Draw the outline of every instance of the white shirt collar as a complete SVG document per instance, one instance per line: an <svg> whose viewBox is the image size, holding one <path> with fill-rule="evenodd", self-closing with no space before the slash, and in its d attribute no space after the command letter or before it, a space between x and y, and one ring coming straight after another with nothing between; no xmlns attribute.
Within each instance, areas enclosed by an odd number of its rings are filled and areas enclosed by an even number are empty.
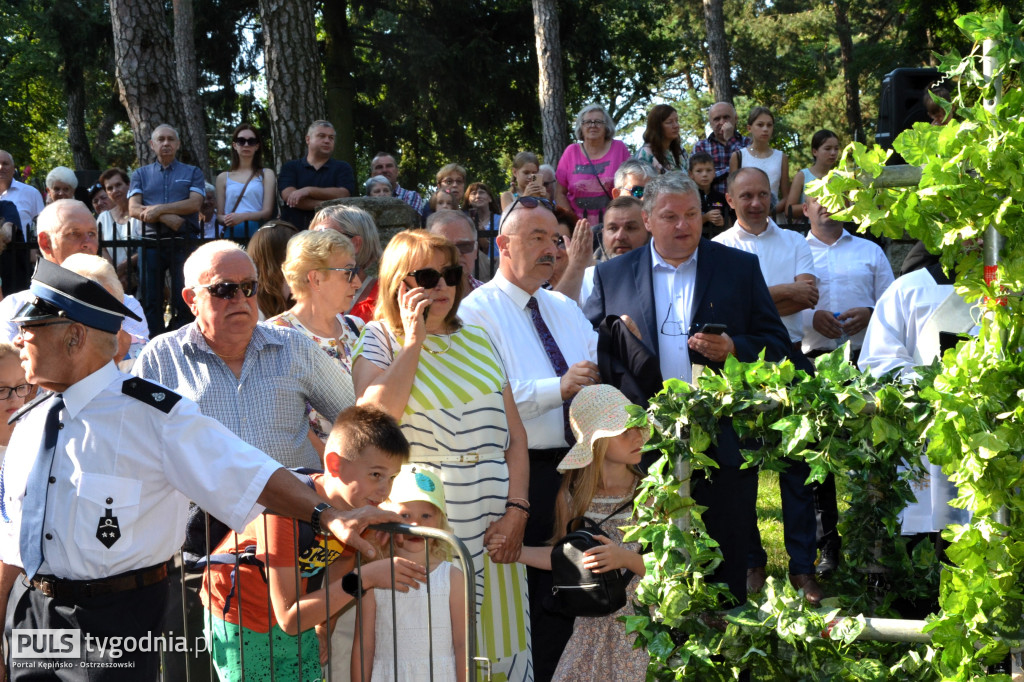
<svg viewBox="0 0 1024 682"><path fill-rule="evenodd" d="M74 418L84 407L104 389L108 386L121 374L114 363L112 360L91 374L68 387L62 394L66 410L70 418Z"/></svg>
<svg viewBox="0 0 1024 682"><path fill-rule="evenodd" d="M652 262L652 269L657 270L662 268L674 271L679 267L684 266L695 265L698 257L699 246L693 252L690 257L678 266L675 266L669 263L660 255L655 247L654 240L650 239L649 246Z"/></svg>
<svg viewBox="0 0 1024 682"><path fill-rule="evenodd" d="M762 239L767 238L775 234L776 231L780 229L772 218L768 218L767 226L765 230L756 235L746 230L737 222L736 227L738 236L743 239Z"/></svg>
<svg viewBox="0 0 1024 682"><path fill-rule="evenodd" d="M827 247L834 246L845 240L854 238L852 237L854 236L845 229L843 229L838 239L834 243L830 244L826 243L821 240L811 232L809 231L807 235L807 241L815 243Z"/></svg>
<svg viewBox="0 0 1024 682"><path fill-rule="evenodd" d="M515 305L520 309L525 310L530 298L536 296L536 293L530 294L504 277L500 271L492 277L492 283L501 291L510 298Z"/></svg>

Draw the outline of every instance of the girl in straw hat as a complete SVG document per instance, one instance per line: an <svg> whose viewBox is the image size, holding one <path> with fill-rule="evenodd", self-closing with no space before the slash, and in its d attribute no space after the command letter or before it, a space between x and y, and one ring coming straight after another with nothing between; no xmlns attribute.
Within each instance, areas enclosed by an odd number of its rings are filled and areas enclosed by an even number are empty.
<svg viewBox="0 0 1024 682"><path fill-rule="evenodd" d="M557 467L563 476L557 500L553 543L565 535L568 522L583 515L598 522L633 498L642 474L639 468L642 448L650 434L649 428L627 428L629 400L615 387L608 385L585 386L577 395L570 408L570 424L578 440ZM584 557L584 566L597 573L627 568L636 574L627 587L627 604L617 612L602 617L576 617L572 636L557 666L553 679L561 682L602 680L629 682L644 679L649 659L645 649L633 649L633 636L628 636L619 617L632 614L632 603L637 584L646 573L638 542L623 543L621 527L635 524L633 509L630 505L601 524L608 537L596 537L603 545L587 551ZM545 570L551 570L551 547L524 547L519 562ZM488 547L489 552L501 544L499 538Z"/></svg>
<svg viewBox="0 0 1024 682"><path fill-rule="evenodd" d="M429 602L427 589L411 590L405 593L376 588L362 600L361 629L356 632L352 648L351 679L378 682L415 682L419 680L465 680L465 633L466 611L462 572L448 561L450 555L445 544L437 540L410 535L400 535L395 537L394 556L429 566ZM380 508L397 512L407 524L452 531L447 521L446 505L442 482L433 471L414 464L406 464L395 479L388 499ZM392 644L399 641L397 672ZM391 619L393 598L396 620ZM431 646L434 672L431 676Z"/></svg>

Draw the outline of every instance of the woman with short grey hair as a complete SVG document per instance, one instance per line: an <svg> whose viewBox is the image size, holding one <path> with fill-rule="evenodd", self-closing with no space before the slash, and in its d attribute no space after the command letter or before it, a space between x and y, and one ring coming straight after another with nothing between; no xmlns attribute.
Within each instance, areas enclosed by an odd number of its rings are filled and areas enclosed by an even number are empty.
<svg viewBox="0 0 1024 682"><path fill-rule="evenodd" d="M355 249L355 259L362 275L362 285L356 295L352 307L348 312L366 322L372 319L378 291L377 268L383 251L378 231L372 216L367 212L357 207L343 204L335 204L320 209L314 217L310 225L311 230L332 229L349 238Z"/></svg>
<svg viewBox="0 0 1024 682"><path fill-rule="evenodd" d="M593 103L584 107L576 117L575 132L578 142L568 145L559 161L556 173L556 201L559 206L572 211L581 219L587 219L592 226L602 222L604 209L611 200L615 173L619 166L631 156L622 141L614 139L616 129L614 121L603 106Z"/></svg>

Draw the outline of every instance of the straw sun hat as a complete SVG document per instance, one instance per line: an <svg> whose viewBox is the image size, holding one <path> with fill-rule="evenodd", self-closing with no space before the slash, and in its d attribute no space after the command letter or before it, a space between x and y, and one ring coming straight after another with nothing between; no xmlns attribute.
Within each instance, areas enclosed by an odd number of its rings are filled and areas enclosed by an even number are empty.
<svg viewBox="0 0 1024 682"><path fill-rule="evenodd" d="M626 407L632 404L616 387L606 384L585 386L575 397L570 407L569 416L570 425L577 441L556 468L561 472L584 467L593 461L593 443L600 438L618 436L626 431L629 418Z"/></svg>

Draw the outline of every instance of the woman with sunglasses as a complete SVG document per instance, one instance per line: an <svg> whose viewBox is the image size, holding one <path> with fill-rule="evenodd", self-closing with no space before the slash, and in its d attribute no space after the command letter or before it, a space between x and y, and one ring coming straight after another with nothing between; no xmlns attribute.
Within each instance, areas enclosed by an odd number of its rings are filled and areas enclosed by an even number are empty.
<svg viewBox="0 0 1024 682"><path fill-rule="evenodd" d="M276 177L273 170L263 167L261 137L255 127L246 122L235 128L232 134L230 171L218 174L216 181L217 214L223 228L222 237L234 239L246 239L252 236L262 223L272 218L276 211Z"/></svg>
<svg viewBox="0 0 1024 682"><path fill-rule="evenodd" d="M352 374L352 353L363 325L362 319L343 315L350 307L353 299L361 284L351 241L334 230L302 231L288 241L287 255L282 268L284 276L296 304L287 311L269 319L268 323L298 330L319 345L328 356L336 360L347 374ZM319 444L314 441L314 447L321 451L331 430L332 421L319 416L308 404L311 431L318 437Z"/></svg>
<svg viewBox="0 0 1024 682"><path fill-rule="evenodd" d="M598 104L590 104L583 108L576 117L575 134L579 142L571 144L567 147L558 163L556 174L556 202L559 207L574 211L579 218L586 218L592 227L602 222L603 210L611 200L615 173L621 164L631 156L623 141L614 139L616 129L614 123L604 107Z"/></svg>
<svg viewBox="0 0 1024 682"><path fill-rule="evenodd" d="M412 447L410 462L435 471L444 484L453 533L466 543L474 559L478 619L476 655L489 658L494 676L515 681L528 679L528 613L525 569L514 563L519 554L528 511L528 464L525 434L500 357L483 328L462 324L456 314L466 287L457 249L441 236L418 230L401 232L393 238L383 253L379 275L381 288L374 321L368 322L355 352L353 380L360 403L376 404L398 420ZM511 544L490 555L484 555L485 542L495 536L510 538Z"/></svg>

